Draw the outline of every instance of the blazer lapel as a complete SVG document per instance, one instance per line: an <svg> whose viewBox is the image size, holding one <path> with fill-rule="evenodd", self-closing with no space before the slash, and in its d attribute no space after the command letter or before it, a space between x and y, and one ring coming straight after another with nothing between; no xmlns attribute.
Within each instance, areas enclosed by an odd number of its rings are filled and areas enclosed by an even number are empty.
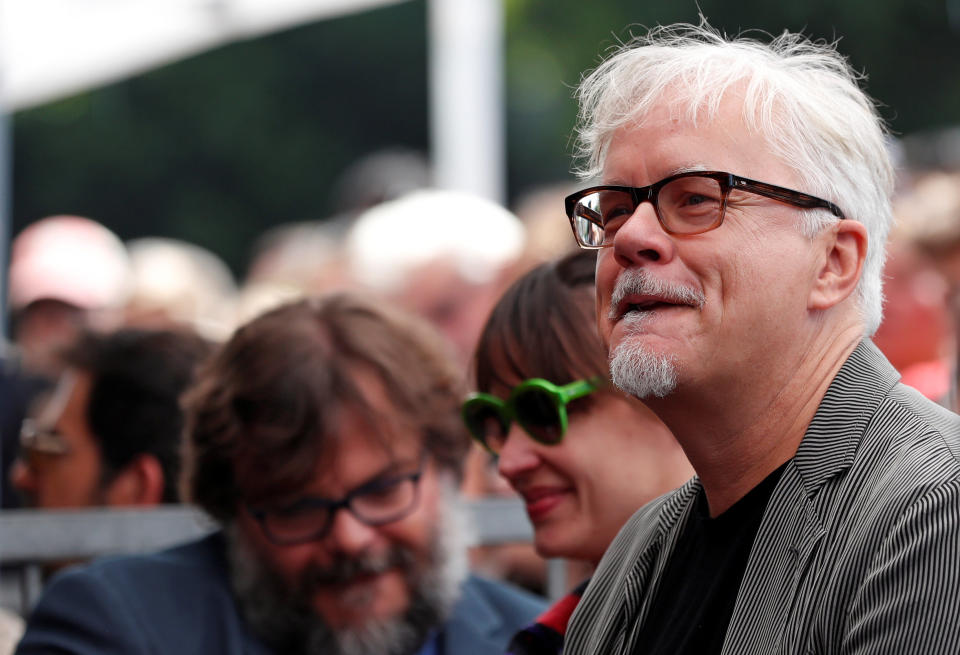
<svg viewBox="0 0 960 655"><path fill-rule="evenodd" d="M801 477L792 461L787 467L767 508L751 552L724 643L723 654L742 655L763 652L777 652L801 582L808 569L807 564L825 533L820 519L805 493Z"/></svg>
<svg viewBox="0 0 960 655"><path fill-rule="evenodd" d="M634 652L641 628L648 615L670 556L688 519L701 486L699 478L694 477L683 486L664 504L655 538L640 555L626 581L626 595L621 606L620 629L616 631L617 640L602 652L629 653Z"/></svg>
<svg viewBox="0 0 960 655"><path fill-rule="evenodd" d="M796 605L801 583L808 571L808 565L825 533L820 512L830 505L833 493L826 486L828 481L846 472L852 464L867 424L881 398L897 382L898 376L871 342L865 339L857 347L842 367L828 389L793 459L787 466L770 499L751 551L723 648L723 654L748 655L752 653L780 651L788 621Z"/></svg>

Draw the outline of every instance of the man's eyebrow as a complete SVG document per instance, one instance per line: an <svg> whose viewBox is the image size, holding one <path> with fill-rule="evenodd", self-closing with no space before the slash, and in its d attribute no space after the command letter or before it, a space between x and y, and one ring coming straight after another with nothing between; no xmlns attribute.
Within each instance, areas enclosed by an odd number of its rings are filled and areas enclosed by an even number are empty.
<svg viewBox="0 0 960 655"><path fill-rule="evenodd" d="M667 170L666 174L651 183L676 175L693 172L705 172L703 171L714 170L705 164L699 163L681 165ZM601 185L620 186L635 186L625 181L621 178L617 177L600 183Z"/></svg>
<svg viewBox="0 0 960 655"><path fill-rule="evenodd" d="M376 483L389 480L408 473L412 473L420 467L420 459L413 459L407 460L395 459L392 460L379 470L365 479L364 481L352 487L347 493Z"/></svg>
<svg viewBox="0 0 960 655"><path fill-rule="evenodd" d="M710 170L713 170L705 164L699 163L686 165L675 168L670 174L671 175L694 172L702 172Z"/></svg>

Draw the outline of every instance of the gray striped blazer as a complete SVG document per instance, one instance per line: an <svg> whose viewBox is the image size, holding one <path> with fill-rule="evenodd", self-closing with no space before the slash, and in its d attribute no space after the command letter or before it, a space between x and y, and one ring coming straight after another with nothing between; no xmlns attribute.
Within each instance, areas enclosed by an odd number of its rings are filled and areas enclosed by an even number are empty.
<svg viewBox="0 0 960 655"><path fill-rule="evenodd" d="M830 386L793 460L789 462L769 501L749 557L723 647L723 654L788 653L899 654L960 653L960 417L938 406L898 382L898 374L869 340L857 346ZM571 620L564 653L568 655L632 653L667 562L701 485L696 477L681 488L650 503L632 517L609 548Z"/></svg>

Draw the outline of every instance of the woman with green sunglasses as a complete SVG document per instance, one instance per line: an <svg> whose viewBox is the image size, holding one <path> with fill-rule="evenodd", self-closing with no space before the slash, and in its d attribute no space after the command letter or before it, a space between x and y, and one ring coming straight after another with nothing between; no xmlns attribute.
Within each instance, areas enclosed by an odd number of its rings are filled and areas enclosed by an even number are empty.
<svg viewBox="0 0 960 655"><path fill-rule="evenodd" d="M463 404L463 419L476 441L496 457L499 472L523 499L534 530L534 546L543 557L575 559L595 566L623 523L643 504L688 480L693 472L670 432L646 406L609 386L607 356L596 332L594 301L594 255L581 252L533 269L510 287L492 311L479 340L473 361L478 392L469 396ZM561 652L566 622L584 588L585 582L549 610L540 621L517 635L508 650L512 655Z"/></svg>

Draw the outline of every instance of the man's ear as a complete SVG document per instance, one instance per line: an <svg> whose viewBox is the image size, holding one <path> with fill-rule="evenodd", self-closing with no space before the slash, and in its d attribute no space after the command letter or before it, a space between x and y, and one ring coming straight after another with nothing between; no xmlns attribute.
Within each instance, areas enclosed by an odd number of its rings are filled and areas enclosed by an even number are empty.
<svg viewBox="0 0 960 655"><path fill-rule="evenodd" d="M865 226L859 222L845 219L840 221L823 235L825 255L818 272L808 300L808 310L824 310L839 304L853 293L859 281L867 251L868 238Z"/></svg>
<svg viewBox="0 0 960 655"><path fill-rule="evenodd" d="M141 454L136 457L114 476L106 491L106 504L112 506L143 506L160 504L163 500L164 484L164 475L159 460L152 454Z"/></svg>

